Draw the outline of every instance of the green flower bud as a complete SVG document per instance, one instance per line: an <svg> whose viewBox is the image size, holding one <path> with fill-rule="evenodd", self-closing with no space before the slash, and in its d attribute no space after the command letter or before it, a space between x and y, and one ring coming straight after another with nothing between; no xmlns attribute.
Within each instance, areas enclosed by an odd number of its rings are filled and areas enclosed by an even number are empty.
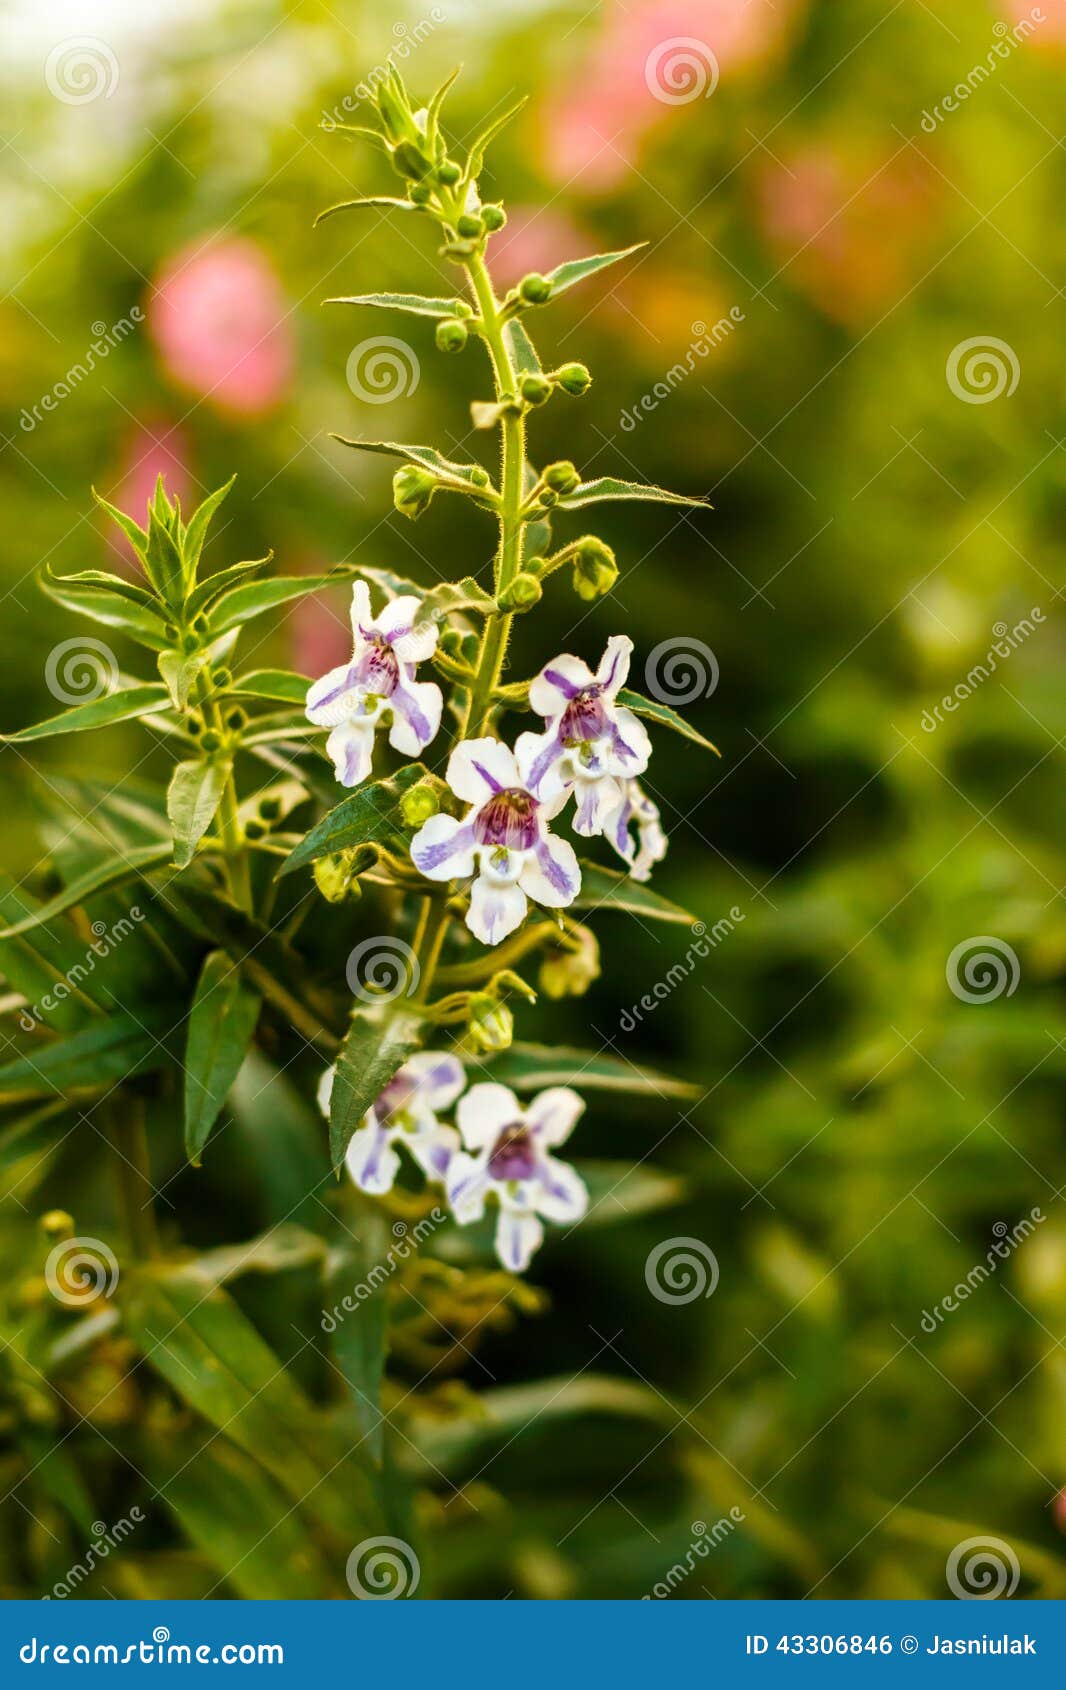
<svg viewBox="0 0 1066 1690"><path fill-rule="evenodd" d="M479 487L488 487L491 483L491 478L488 472L481 466L474 466L470 472L470 479L472 484Z"/></svg>
<svg viewBox="0 0 1066 1690"><path fill-rule="evenodd" d="M618 576L618 570L614 554L608 546L596 537L590 536L582 540L574 561L572 582L575 593L588 603L604 595L612 588Z"/></svg>
<svg viewBox="0 0 1066 1690"><path fill-rule="evenodd" d="M468 341L468 331L465 323L457 319L445 319L436 324L435 339L437 348L443 352L454 353L462 351Z"/></svg>
<svg viewBox="0 0 1066 1690"><path fill-rule="evenodd" d="M456 225L457 233L462 237L476 239L480 238L484 232L484 225L481 217L475 214L465 213L458 218Z"/></svg>
<svg viewBox="0 0 1066 1690"><path fill-rule="evenodd" d="M313 873L316 884L325 899L331 903L341 903L351 897L358 898L361 894L361 889L352 873L351 852L343 852L318 859L313 866Z"/></svg>
<svg viewBox="0 0 1066 1690"><path fill-rule="evenodd" d="M489 232L496 232L504 227L507 220L505 211L501 205L490 204L482 207L481 215L484 228Z"/></svg>
<svg viewBox="0 0 1066 1690"><path fill-rule="evenodd" d="M217 690L225 690L229 688L233 679L231 671L225 668L220 668L213 671L211 677L212 686Z"/></svg>
<svg viewBox="0 0 1066 1690"><path fill-rule="evenodd" d="M546 277L536 272L530 272L519 282L518 289L520 298L527 304L539 305L547 302L551 296L552 290L552 285Z"/></svg>
<svg viewBox="0 0 1066 1690"><path fill-rule="evenodd" d="M421 206L428 205L432 196L432 189L425 182L415 182L409 187L408 198L413 204Z"/></svg>
<svg viewBox="0 0 1066 1690"><path fill-rule="evenodd" d="M400 800L400 810L405 826L412 828L417 828L440 811L440 799L437 791L429 781L420 781L403 794Z"/></svg>
<svg viewBox="0 0 1066 1690"><path fill-rule="evenodd" d="M165 637L170 641L174 641L178 638L180 631L175 623L167 622L164 628Z"/></svg>
<svg viewBox="0 0 1066 1690"><path fill-rule="evenodd" d="M576 362L571 362L561 367L553 373L553 380L568 394L574 396L582 396L591 385L592 377L586 365Z"/></svg>
<svg viewBox="0 0 1066 1690"><path fill-rule="evenodd" d="M213 729L203 733L200 742L202 749L209 754L216 752L220 749L222 743L221 736Z"/></svg>
<svg viewBox="0 0 1066 1690"><path fill-rule="evenodd" d="M393 491L395 508L402 514L414 520L427 508L437 487L437 481L431 472L416 465L408 464L396 471L393 478Z"/></svg>
<svg viewBox="0 0 1066 1690"><path fill-rule="evenodd" d="M538 406L544 403L550 398L552 390L552 384L550 380L542 375L528 374L522 377L520 384L520 391L522 399L530 405Z"/></svg>
<svg viewBox="0 0 1066 1690"><path fill-rule="evenodd" d="M258 807L259 816L267 823L273 823L280 819L282 811L281 801L276 797L264 797L259 800Z"/></svg>
<svg viewBox="0 0 1066 1690"><path fill-rule="evenodd" d="M196 635L192 633L185 633L181 639L181 649L185 654L190 655L199 649L200 643Z"/></svg>
<svg viewBox="0 0 1066 1690"><path fill-rule="evenodd" d="M39 1218L39 1226L46 1236L53 1238L68 1237L74 1236L74 1219L67 1211L55 1209L49 1211Z"/></svg>
<svg viewBox="0 0 1066 1690"><path fill-rule="evenodd" d="M451 160L445 160L437 166L434 174L437 181L444 186L454 186L460 179L462 174L461 167L455 162Z"/></svg>
<svg viewBox="0 0 1066 1690"><path fill-rule="evenodd" d="M392 161L398 173L406 179L419 181L431 170L431 161L410 141L402 140L393 148Z"/></svg>
<svg viewBox="0 0 1066 1690"><path fill-rule="evenodd" d="M473 307L467 300L457 298L452 305L452 309L455 316L468 319L472 319L475 315Z"/></svg>
<svg viewBox="0 0 1066 1690"><path fill-rule="evenodd" d="M484 1052L505 1050L512 1044L514 1029L513 1015L509 1008L487 992L472 993L468 1003L469 1022L466 1036L475 1050Z"/></svg>
<svg viewBox="0 0 1066 1690"><path fill-rule="evenodd" d="M201 719L195 716L190 716L186 724L187 732L193 736L199 736L203 731L204 725Z"/></svg>
<svg viewBox="0 0 1066 1690"><path fill-rule="evenodd" d="M538 496L538 502L540 509L545 511L554 507L558 500L559 495L549 487L541 490Z"/></svg>
<svg viewBox="0 0 1066 1690"><path fill-rule="evenodd" d="M564 495L573 491L580 483L580 477L574 464L569 461L558 461L547 466L542 473L541 479L547 487L556 493Z"/></svg>
<svg viewBox="0 0 1066 1690"><path fill-rule="evenodd" d="M586 926L579 926L573 934L579 945L578 950L552 945L544 954L539 973L539 987L547 997L556 1000L566 997L583 995L600 975L599 948L594 934Z"/></svg>
<svg viewBox="0 0 1066 1690"><path fill-rule="evenodd" d="M498 601L501 609L508 611L528 609L541 599L543 590L540 581L533 575L523 570L500 595Z"/></svg>
<svg viewBox="0 0 1066 1690"><path fill-rule="evenodd" d="M248 717L244 710L239 707L227 713L225 720L226 725L231 731L239 732L247 725Z"/></svg>
<svg viewBox="0 0 1066 1690"><path fill-rule="evenodd" d="M209 630L210 625L206 616L201 613L194 618L192 626L195 631L200 634L206 634Z"/></svg>
<svg viewBox="0 0 1066 1690"><path fill-rule="evenodd" d="M244 825L244 834L247 840L258 840L264 837L267 831L262 823L254 818L250 818Z"/></svg>

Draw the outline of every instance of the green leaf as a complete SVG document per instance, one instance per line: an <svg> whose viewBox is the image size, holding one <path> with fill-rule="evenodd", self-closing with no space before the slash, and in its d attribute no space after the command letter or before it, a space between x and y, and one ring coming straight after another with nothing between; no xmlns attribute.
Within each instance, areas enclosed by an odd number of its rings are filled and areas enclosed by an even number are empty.
<svg viewBox="0 0 1066 1690"><path fill-rule="evenodd" d="M191 691L203 669L209 661L209 655L201 649L188 655L175 651L160 652L156 662L174 707L179 710L185 709Z"/></svg>
<svg viewBox="0 0 1066 1690"><path fill-rule="evenodd" d="M163 618L118 588L107 588L73 578L56 577L46 563L39 578L42 590L56 602L97 622L124 630L137 642L155 651L166 649L168 642L165 635Z"/></svg>
<svg viewBox="0 0 1066 1690"><path fill-rule="evenodd" d="M626 1222L684 1201L689 1193L686 1182L677 1176L646 1162L631 1164L618 1161L576 1159L575 1166L588 1188L590 1200L589 1209L582 1222L582 1226L599 1226Z"/></svg>
<svg viewBox="0 0 1066 1690"><path fill-rule="evenodd" d="M379 587L387 599L412 594L421 598L427 590L424 586L398 574L389 569L365 565L359 565L356 572L370 583Z"/></svg>
<svg viewBox="0 0 1066 1690"><path fill-rule="evenodd" d="M471 417L474 428L478 430L486 430L496 427L506 416L519 414L520 407L513 400L495 401L475 401L470 404Z"/></svg>
<svg viewBox="0 0 1066 1690"><path fill-rule="evenodd" d="M339 202L321 211L314 220L314 227L327 218L344 211L378 208L400 209L409 212L416 209L412 203L406 200L390 196L375 196Z"/></svg>
<svg viewBox="0 0 1066 1690"><path fill-rule="evenodd" d="M261 559L245 560L217 571L195 587L186 602L184 618L188 621L201 612L225 591L238 584L249 574L261 569L271 560L274 553L270 552Z"/></svg>
<svg viewBox="0 0 1066 1690"><path fill-rule="evenodd" d="M639 1382L585 1372L579 1375L566 1375L479 1391L477 1413L464 1421L412 1424L412 1439L434 1469L450 1470L485 1443L516 1438L534 1422L546 1423L588 1413L641 1419L676 1428L679 1413L666 1397Z"/></svg>
<svg viewBox="0 0 1066 1690"><path fill-rule="evenodd" d="M438 138L440 113L446 96L461 72L461 65L456 67L435 91L427 104L425 133L431 149Z"/></svg>
<svg viewBox="0 0 1066 1690"><path fill-rule="evenodd" d="M354 1013L338 1059L332 1091L330 1121L330 1150L334 1168L339 1170L343 1163L349 1140L369 1109L406 1059L419 1048L423 1024L420 1015L394 1001L373 1009Z"/></svg>
<svg viewBox="0 0 1066 1690"><path fill-rule="evenodd" d="M552 285L553 296L563 292L589 276L632 255L647 246L648 242L640 242L630 247L614 252L565 262L546 273L546 278Z"/></svg>
<svg viewBox="0 0 1066 1690"><path fill-rule="evenodd" d="M374 1459L381 1459L383 1424L380 1405L387 1347L389 1256L396 1240L380 1207L368 1203L360 1206L355 1233L339 1250L330 1253L324 1295L333 1354L351 1394L357 1424Z"/></svg>
<svg viewBox="0 0 1066 1690"><path fill-rule="evenodd" d="M526 105L529 97L525 95L496 118L492 119L478 134L469 149L465 173L467 179L474 179L479 175L483 167L485 154L489 145L503 129Z"/></svg>
<svg viewBox="0 0 1066 1690"><path fill-rule="evenodd" d="M231 687L227 689L227 695L246 696L276 702L304 705L308 691L312 683L310 679L290 671L266 669L248 672L235 678Z"/></svg>
<svg viewBox="0 0 1066 1690"><path fill-rule="evenodd" d="M428 619L438 620L455 611L474 610L485 616L496 613L496 601L471 576L460 581L443 583L424 595L419 614L419 622Z"/></svg>
<svg viewBox="0 0 1066 1690"><path fill-rule="evenodd" d="M457 464L445 458L436 448L387 442L356 441L339 435L333 435L340 443L354 449L374 454L400 458L433 470L441 476L462 483L464 487L472 487L477 493L488 493L490 489L479 485L475 480L479 466L468 464Z"/></svg>
<svg viewBox="0 0 1066 1690"><path fill-rule="evenodd" d="M690 926L696 925L696 918L680 907L667 900L630 876L586 861L581 861L582 886L571 908L578 909L614 908L652 920L684 924Z"/></svg>
<svg viewBox="0 0 1066 1690"><path fill-rule="evenodd" d="M185 535L182 550L185 565L187 588L195 583L197 570L208 528L215 514L233 486L236 479L236 474L224 484L206 497L190 519Z"/></svg>
<svg viewBox="0 0 1066 1690"><path fill-rule="evenodd" d="M170 842L128 850L97 865L69 883L61 892L12 925L0 930L0 940L7 940L45 924L72 907L83 903L96 892L142 873L146 868L162 864L172 856Z"/></svg>
<svg viewBox="0 0 1066 1690"><path fill-rule="evenodd" d="M279 875L286 875L322 857L353 846L387 840L403 827L398 801L403 793L426 773L424 765L417 763L408 765L391 778L366 784L347 797L323 818L308 834L282 865Z"/></svg>
<svg viewBox="0 0 1066 1690"><path fill-rule="evenodd" d="M328 298L326 304L345 304L376 307L403 311L416 315L435 319L452 318L455 314L457 302L455 298L437 298L411 294L385 292Z"/></svg>
<svg viewBox="0 0 1066 1690"><path fill-rule="evenodd" d="M182 1270L193 1273L206 1285L216 1286L228 1283L248 1273L269 1275L324 1262L328 1247L322 1237L300 1225L282 1223L244 1243L223 1246L201 1253ZM316 1179L321 1178L316 1169Z"/></svg>
<svg viewBox="0 0 1066 1690"><path fill-rule="evenodd" d="M92 487L92 496L101 509L121 528L143 564L148 542L147 532L128 514L106 500Z"/></svg>
<svg viewBox="0 0 1066 1690"><path fill-rule="evenodd" d="M341 566L329 574L293 577L276 577L260 582L252 582L227 590L212 606L208 614L211 634L215 635L241 625L265 612L296 599L352 579L356 572L353 567Z"/></svg>
<svg viewBox="0 0 1066 1690"><path fill-rule="evenodd" d="M617 702L639 715L669 728L717 756L721 755L717 747L696 730L685 718L668 706L656 700L651 700L636 692L623 688L617 693Z"/></svg>
<svg viewBox="0 0 1066 1690"><path fill-rule="evenodd" d="M196 760L179 763L173 771L167 794L167 811L173 833L175 862L180 869L191 863L197 845L207 832L217 811L230 770L230 765L226 761L210 762Z"/></svg>
<svg viewBox="0 0 1066 1690"><path fill-rule="evenodd" d="M153 713L166 706L166 688L152 683L113 692L87 703L77 705L38 724L7 735L0 735L0 741L13 744L23 743L67 733L87 731Z"/></svg>
<svg viewBox="0 0 1066 1690"><path fill-rule="evenodd" d="M559 497L556 509L577 509L592 504L622 500L652 502L695 508L712 508L705 498L693 498L673 493L651 485L624 481L611 477L602 477L582 484L571 493Z"/></svg>
<svg viewBox="0 0 1066 1690"><path fill-rule="evenodd" d="M184 601L184 573L181 555L173 535L157 513L153 513L149 523L148 544L144 559L146 573L159 594L168 604L178 608Z"/></svg>
<svg viewBox="0 0 1066 1690"><path fill-rule="evenodd" d="M536 350L525 326L520 318L513 318L504 325L503 333L509 347L512 361L518 374L542 374L542 367Z"/></svg>
<svg viewBox="0 0 1066 1690"><path fill-rule="evenodd" d="M145 1072L165 1061L168 1054L160 1041L172 1022L159 1012L139 1010L136 1018L122 1010L46 1045L34 1046L31 1056L20 1057L0 1067L0 1094L46 1095L80 1089L108 1087L134 1073Z"/></svg>
<svg viewBox="0 0 1066 1690"><path fill-rule="evenodd" d="M262 1001L258 993L249 987L225 950L209 952L199 976L189 1016L185 1061L184 1098L184 1127L186 1156L198 1167L204 1145L228 1095L255 1032Z"/></svg>
<svg viewBox="0 0 1066 1690"><path fill-rule="evenodd" d="M547 1046L516 1041L508 1050L491 1058L491 1078L522 1092L535 1091L555 1085L571 1085L580 1092L592 1090L649 1097L690 1098L699 1095L699 1088L656 1070L637 1065L623 1056L581 1050L564 1046Z"/></svg>

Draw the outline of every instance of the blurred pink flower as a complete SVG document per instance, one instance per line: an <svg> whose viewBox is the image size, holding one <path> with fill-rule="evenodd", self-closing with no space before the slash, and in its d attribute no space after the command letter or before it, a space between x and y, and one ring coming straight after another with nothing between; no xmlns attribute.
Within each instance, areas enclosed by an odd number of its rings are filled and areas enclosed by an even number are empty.
<svg viewBox="0 0 1066 1690"><path fill-rule="evenodd" d="M1026 42L1038 47L1061 47L1066 45L1066 0L1008 0L1005 16L1013 25L1027 20L1033 24L1032 33L1026 35ZM1001 0L997 0L994 10L997 17L1004 15ZM1042 21L1037 19L1036 12L1043 13Z"/></svg>
<svg viewBox="0 0 1066 1690"><path fill-rule="evenodd" d="M758 185L757 215L768 241L780 257L780 276L814 301L828 316L850 325L867 320L898 298L909 284L931 230L937 197L934 173L914 155L881 164L816 142L763 167Z"/></svg>
<svg viewBox="0 0 1066 1690"><path fill-rule="evenodd" d="M166 367L179 384L229 412L245 415L259 414L277 403L287 391L292 369L292 338L279 279L266 253L250 239L227 238L212 244L186 248L169 261L158 276L148 304L148 327Z"/></svg>
<svg viewBox="0 0 1066 1690"><path fill-rule="evenodd" d="M179 428L159 417L140 421L124 443L116 490L107 493L108 500L144 525L149 498L153 495L159 473L164 475L168 493L186 501L192 483L185 439ZM118 528L108 523L107 542L118 558L132 564L134 553L128 541Z"/></svg>
<svg viewBox="0 0 1066 1690"><path fill-rule="evenodd" d="M508 210L508 221L503 231L494 237L492 248L493 271L502 287L509 287L531 271L546 272L565 260L580 257L597 248L589 245L590 237L561 210L533 205L517 205Z"/></svg>
<svg viewBox="0 0 1066 1690"><path fill-rule="evenodd" d="M547 125L550 167L561 180L591 192L609 189L624 177L645 132L663 122L677 105L700 102L712 93L720 75L761 61L780 45L801 0L641 0L633 6L613 8L588 62L573 75Z"/></svg>
<svg viewBox="0 0 1066 1690"><path fill-rule="evenodd" d="M352 591L348 588L310 595L296 602L286 620L285 629L292 665L296 672L309 676L317 676L347 661L351 655L352 636L348 610ZM312 560L299 568L298 573L324 573L329 566Z"/></svg>

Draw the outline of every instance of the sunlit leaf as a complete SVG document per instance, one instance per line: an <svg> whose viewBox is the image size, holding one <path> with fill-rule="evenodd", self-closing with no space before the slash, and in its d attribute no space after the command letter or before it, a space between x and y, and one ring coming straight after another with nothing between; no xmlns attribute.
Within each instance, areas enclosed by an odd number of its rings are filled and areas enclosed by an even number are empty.
<svg viewBox="0 0 1066 1690"><path fill-rule="evenodd" d="M390 840L403 825L398 802L403 793L426 773L423 764L409 764L390 779L371 782L359 788L339 804L313 828L281 867L280 874L285 875L320 858L357 845Z"/></svg>
<svg viewBox="0 0 1066 1690"><path fill-rule="evenodd" d="M559 496L557 509L577 509L588 505L613 501L634 501L653 502L693 508L711 508L705 498L684 496L647 484L624 481L609 476L580 484L573 492Z"/></svg>
<svg viewBox="0 0 1066 1690"><path fill-rule="evenodd" d="M630 709L636 714L669 728L683 737L720 756L718 748L701 734L682 716L667 705L656 700L651 700L636 692L623 688L617 693L617 702Z"/></svg>
<svg viewBox="0 0 1066 1690"><path fill-rule="evenodd" d="M353 567L343 565L326 575L291 577L275 577L259 582L248 582L228 590L210 606L208 617L211 633L215 635L243 624L256 617L281 605L351 579L355 572Z"/></svg>
<svg viewBox="0 0 1066 1690"><path fill-rule="evenodd" d="M219 806L229 773L229 764L224 761L211 762L199 760L177 763L171 778L167 795L167 810L173 832L175 862L180 869L186 866L192 859L198 844L210 827Z"/></svg>
<svg viewBox="0 0 1066 1690"><path fill-rule="evenodd" d="M583 860L581 864L582 883L580 891L571 908L576 909L597 909L607 907L621 910L652 920L694 925L696 918L632 877Z"/></svg>
<svg viewBox="0 0 1066 1690"><path fill-rule="evenodd" d="M379 209L400 209L408 212L417 209L411 202L391 196L375 196L354 199L332 205L319 212L314 221L315 226L335 214L350 210Z"/></svg>
<svg viewBox="0 0 1066 1690"><path fill-rule="evenodd" d="M419 1047L423 1025L419 1015L395 1001L371 1010L360 1010L354 1014L338 1059L331 1100L330 1145L334 1168L341 1167L351 1137L368 1110L406 1059Z"/></svg>
<svg viewBox="0 0 1066 1690"><path fill-rule="evenodd" d="M546 273L546 278L552 285L553 296L565 291L577 283L603 269L631 256L647 246L648 242L640 242L628 248L605 254L600 254L577 260L566 261Z"/></svg>
<svg viewBox="0 0 1066 1690"><path fill-rule="evenodd" d="M656 1070L631 1061L623 1054L587 1051L560 1045L547 1046L517 1041L506 1051L491 1058L491 1078L522 1092L535 1091L557 1085L569 1085L580 1091L602 1091L648 1097L679 1098L699 1096L699 1088Z"/></svg>
<svg viewBox="0 0 1066 1690"><path fill-rule="evenodd" d="M165 863L172 854L168 844L146 846L130 850L93 867L71 882L58 894L18 921L0 931L0 940L9 939L50 922L54 917L83 902L96 892L142 873L145 869Z"/></svg>
<svg viewBox="0 0 1066 1690"><path fill-rule="evenodd" d="M342 296L326 299L326 304L345 304L393 309L420 316L437 319L454 317L457 301L453 298L436 298L404 293L371 293L352 296Z"/></svg>
<svg viewBox="0 0 1066 1690"><path fill-rule="evenodd" d="M153 713L166 705L166 688L156 684L146 684L113 692L87 703L77 705L36 725L0 737L0 741L17 744L73 732L82 732Z"/></svg>

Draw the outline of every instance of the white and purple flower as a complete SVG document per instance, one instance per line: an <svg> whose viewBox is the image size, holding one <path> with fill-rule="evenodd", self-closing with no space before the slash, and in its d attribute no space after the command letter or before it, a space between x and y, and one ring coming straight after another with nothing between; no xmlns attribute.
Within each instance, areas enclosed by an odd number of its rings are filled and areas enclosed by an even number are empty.
<svg viewBox="0 0 1066 1690"><path fill-rule="evenodd" d="M630 874L633 879L643 882L650 878L652 866L665 857L668 845L667 837L662 829L659 809L635 780L622 782L618 800L605 819L604 834L608 841L630 866ZM629 830L633 824L636 828L637 838L635 843Z"/></svg>
<svg viewBox="0 0 1066 1690"><path fill-rule="evenodd" d="M553 774L575 792L577 806L573 825L578 834L587 837L603 833L608 815L618 805L624 783L645 771L650 755L650 741L643 725L633 711L616 703L616 695L626 679L633 645L626 635L611 637L595 675L581 659L565 653L550 662L530 684L530 708L548 720L545 733L521 735L516 749L528 758L530 785L535 792Z"/></svg>
<svg viewBox="0 0 1066 1690"><path fill-rule="evenodd" d="M569 1087L554 1087L539 1093L524 1110L511 1090L496 1082L474 1084L461 1100L456 1114L465 1147L451 1158L446 1181L447 1197L460 1226L481 1219L488 1195L495 1194L500 1204L495 1245L503 1266L516 1273L524 1271L545 1236L540 1216L555 1222L577 1222L588 1209L588 1191L575 1170L549 1153L569 1136L584 1107L583 1100Z"/></svg>
<svg viewBox="0 0 1066 1690"><path fill-rule="evenodd" d="M492 736L463 742L452 752L447 771L448 784L457 797L472 807L461 821L441 813L429 819L412 840L411 857L419 871L429 879L441 881L474 878L466 924L481 941L494 946L520 925L526 914L529 899L551 909L569 906L580 889L580 871L572 846L552 834L546 825L565 803L566 791L552 767L545 770L537 795L531 789L529 763L536 748L519 745L514 753Z"/></svg>
<svg viewBox="0 0 1066 1690"><path fill-rule="evenodd" d="M346 1165L353 1182L368 1194L383 1195L392 1188L401 1163L396 1147L403 1144L429 1180L444 1182L453 1155L459 1151L460 1137L454 1128L440 1124L437 1114L451 1105L464 1089L466 1071L456 1057L446 1053L420 1052L409 1058L391 1079L352 1136L346 1154ZM335 1074L332 1067L324 1073L318 1087L318 1103L328 1118Z"/></svg>
<svg viewBox="0 0 1066 1690"><path fill-rule="evenodd" d="M370 773L375 733L389 715L389 743L404 755L416 756L431 742L440 727L443 699L439 686L414 680L415 666L430 657L436 649L439 629L431 622L417 623L420 600L411 594L392 599L377 618L372 617L369 589L363 580L353 584L351 614L354 642L352 661L333 669L311 685L307 695L306 716L313 725L331 729L326 749L333 761L337 780L346 787L357 786Z"/></svg>

